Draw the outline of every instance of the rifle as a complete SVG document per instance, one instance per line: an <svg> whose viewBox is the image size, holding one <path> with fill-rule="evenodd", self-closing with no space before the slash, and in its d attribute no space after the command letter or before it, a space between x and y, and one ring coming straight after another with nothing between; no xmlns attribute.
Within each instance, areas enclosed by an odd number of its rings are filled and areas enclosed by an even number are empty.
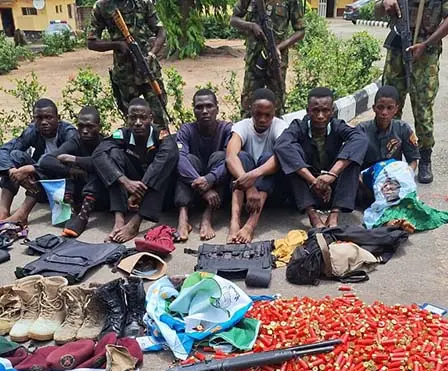
<svg viewBox="0 0 448 371"><path fill-rule="evenodd" d="M311 344L306 344L288 348L275 350L264 352L242 355L232 358L218 360L214 360L193 364L179 366L166 370L169 371L232 371L265 365L275 364L279 364L299 357L332 351L336 345L341 344L343 340L337 339Z"/></svg>
<svg viewBox="0 0 448 371"><path fill-rule="evenodd" d="M263 71L267 66L271 73L279 88L277 90L281 92L280 101L283 107L283 96L284 94L282 86L282 75L280 58L277 53L277 49L275 41L273 28L271 19L266 13L265 3L264 0L254 0L257 16L257 22L266 37L267 41L265 48L260 54L258 59L256 68Z"/></svg>
<svg viewBox="0 0 448 371"><path fill-rule="evenodd" d="M401 18L397 18L395 23L386 39L384 46L389 48L393 47L394 39L399 36L401 40L401 47L404 66L405 72L405 80L407 89L411 88L410 87L412 70L412 52L407 50L412 44L412 34L411 36L409 17L408 0L398 0L399 7L401 12Z"/></svg>
<svg viewBox="0 0 448 371"><path fill-rule="evenodd" d="M113 18L114 22L123 34L133 57L136 65L139 70L143 73L143 77L148 79L151 87L154 93L157 97L162 108L169 122L172 122L166 107L166 103L164 98L160 87L156 79L154 73L150 69L146 60L139 45L130 33L128 28L121 13L119 9L116 9L113 14Z"/></svg>

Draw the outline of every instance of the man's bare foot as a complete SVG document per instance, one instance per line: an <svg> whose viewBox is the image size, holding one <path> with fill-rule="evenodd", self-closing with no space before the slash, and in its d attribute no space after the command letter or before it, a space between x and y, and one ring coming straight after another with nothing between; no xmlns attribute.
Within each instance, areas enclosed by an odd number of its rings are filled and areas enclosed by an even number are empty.
<svg viewBox="0 0 448 371"><path fill-rule="evenodd" d="M132 239L137 236L141 223L142 219L140 215L136 214L122 227L118 230L113 239L114 242L123 243L128 241Z"/></svg>
<svg viewBox="0 0 448 371"><path fill-rule="evenodd" d="M8 222L15 223L19 223L23 226L29 225L28 224L28 215L18 212L15 212L14 214L3 220L3 221Z"/></svg>
<svg viewBox="0 0 448 371"><path fill-rule="evenodd" d="M328 227L334 227L338 226L338 221L340 210L338 209L332 209L330 212L329 216L327 218L325 225Z"/></svg>
<svg viewBox="0 0 448 371"><path fill-rule="evenodd" d="M2 221L10 217L11 216L9 212L5 210L0 210L0 221Z"/></svg>
<svg viewBox="0 0 448 371"><path fill-rule="evenodd" d="M325 226L318 213L314 208L310 208L306 210L310 221L311 226L314 228L324 228Z"/></svg>
<svg viewBox="0 0 448 371"><path fill-rule="evenodd" d="M246 223L238 232L236 236L236 243L249 243L252 241L255 228L255 227L250 224Z"/></svg>
<svg viewBox="0 0 448 371"><path fill-rule="evenodd" d="M190 224L186 223L187 224L179 224L177 228L179 235L178 241L180 242L184 242L188 240L189 234L192 230L192 226Z"/></svg>
<svg viewBox="0 0 448 371"><path fill-rule="evenodd" d="M209 240L215 237L216 235L212 225L213 214L213 210L209 205L205 210L202 217L200 228L200 239L203 240Z"/></svg>
<svg viewBox="0 0 448 371"><path fill-rule="evenodd" d="M236 243L236 240L237 234L239 231L241 227L239 221L233 221L231 220L229 231L227 239L227 243L229 244Z"/></svg>
<svg viewBox="0 0 448 371"><path fill-rule="evenodd" d="M180 207L179 211L179 215L177 231L179 233L179 237L176 241L183 242L184 242L188 240L189 233L191 232L192 228L188 221L188 208L186 207Z"/></svg>
<svg viewBox="0 0 448 371"><path fill-rule="evenodd" d="M118 232L125 224L125 220L124 215L120 213L116 213L115 218L115 223L112 230L104 240L105 243L112 242L114 241L115 236Z"/></svg>

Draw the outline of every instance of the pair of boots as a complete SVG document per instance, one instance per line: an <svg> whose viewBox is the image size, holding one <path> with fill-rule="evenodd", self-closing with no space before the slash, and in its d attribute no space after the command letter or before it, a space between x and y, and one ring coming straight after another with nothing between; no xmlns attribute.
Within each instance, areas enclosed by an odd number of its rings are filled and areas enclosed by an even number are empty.
<svg viewBox="0 0 448 371"><path fill-rule="evenodd" d="M38 275L34 275L17 280L12 288L12 292L20 299L21 307L21 311L20 318L13 325L9 333L11 340L17 342L24 342L30 339L42 341L52 340L56 330L64 320L66 311L65 312L64 302L60 294L60 290L68 285L68 281L63 277L58 276L52 277L45 277Z"/></svg>
<svg viewBox="0 0 448 371"><path fill-rule="evenodd" d="M431 161L432 149L428 148L424 149L420 149L420 154L421 158L418 165L418 179L419 183L426 184L431 183L433 180L433 175L431 165Z"/></svg>
<svg viewBox="0 0 448 371"><path fill-rule="evenodd" d="M104 324L104 309L96 294L96 290L102 285L95 283L90 283L65 287L61 290L61 294L64 299L66 314L65 320L57 329L54 334L54 341L58 344L63 344L77 340L86 339L91 339L93 340L97 338Z"/></svg>
<svg viewBox="0 0 448 371"><path fill-rule="evenodd" d="M130 277L127 282L120 278L105 284L97 290L97 294L105 309L105 323L100 335L100 338L110 332L115 332L118 337L137 337L143 335L145 326L143 322L143 317L146 313L145 302L145 294L143 282L140 278Z"/></svg>

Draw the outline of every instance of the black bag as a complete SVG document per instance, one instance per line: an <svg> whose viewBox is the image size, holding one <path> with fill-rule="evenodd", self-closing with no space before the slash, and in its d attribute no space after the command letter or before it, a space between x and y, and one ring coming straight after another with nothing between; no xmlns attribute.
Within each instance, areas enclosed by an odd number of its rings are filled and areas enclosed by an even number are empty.
<svg viewBox="0 0 448 371"><path fill-rule="evenodd" d="M319 279L321 275L323 262L322 252L317 242L316 238L309 238L303 246L297 247L294 251L286 270L286 277L289 282L296 284L307 284L318 285L320 281Z"/></svg>
<svg viewBox="0 0 448 371"><path fill-rule="evenodd" d="M45 276L64 276L68 280L70 284L77 283L83 279L88 270L103 264L112 264L121 258L127 251L126 246L114 243L104 243L94 244L82 242L75 239L70 239L60 238L59 242L49 251L42 255L36 260L27 264L23 267L17 267L15 273L17 278L38 274ZM46 235L46 241L56 241L50 236Z"/></svg>

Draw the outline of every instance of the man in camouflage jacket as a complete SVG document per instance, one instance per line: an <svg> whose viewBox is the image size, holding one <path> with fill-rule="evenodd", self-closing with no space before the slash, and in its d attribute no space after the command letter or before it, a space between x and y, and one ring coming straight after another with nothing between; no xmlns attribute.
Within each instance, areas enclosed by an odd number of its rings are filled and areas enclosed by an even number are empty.
<svg viewBox="0 0 448 371"><path fill-rule="evenodd" d="M159 128L166 127L166 118L157 96L153 93L148 81L144 79L142 73L135 67L134 62L122 33L113 21L113 13L119 9L131 34L139 45L143 53L147 58L148 65L156 77L166 99L166 94L162 80L161 67L156 56L162 47L165 40L165 33L154 6L151 0L98 0L94 5L88 39L88 49L102 52L113 50L113 68L111 72L111 79L114 87L118 105L121 111L126 115L129 102L134 98L142 95L149 104L154 116L154 123ZM110 36L110 40L101 39L105 28ZM150 44L155 36L154 43Z"/></svg>
<svg viewBox="0 0 448 371"><path fill-rule="evenodd" d="M439 86L439 59L442 49L442 39L448 32L448 0L408 0L410 28L411 33L414 38L415 45L410 47L413 57L411 83L409 90L406 88L404 66L400 38L391 43L388 49L383 75L383 84L395 86L400 94L400 107L404 106L406 96L409 92L415 123L415 128L419 146L421 159L418 168L418 179L420 183L431 183L433 179L431 164L432 149L435 143L433 133L434 122L433 107L435 99ZM394 18L402 14L397 0L381 0L376 2L376 9L378 16L386 13ZM417 15L420 1L423 1L423 14L420 27L416 33L417 23ZM402 110L400 109L397 116L401 118Z"/></svg>
<svg viewBox="0 0 448 371"><path fill-rule="evenodd" d="M260 88L269 88L277 95L276 114L280 118L285 92L285 79L288 62L288 49L298 41L304 38L303 7L299 0L265 0L265 5L266 13L272 24L277 48L277 52L281 60L282 81L279 85L268 71L262 76L256 66L258 58L266 46L266 37L257 21L256 7L253 0L238 0L235 4L230 22L232 26L247 34L245 62L245 73L241 100L242 112L245 117L250 117L250 104L252 92ZM295 33L288 37L288 30L290 23Z"/></svg>

